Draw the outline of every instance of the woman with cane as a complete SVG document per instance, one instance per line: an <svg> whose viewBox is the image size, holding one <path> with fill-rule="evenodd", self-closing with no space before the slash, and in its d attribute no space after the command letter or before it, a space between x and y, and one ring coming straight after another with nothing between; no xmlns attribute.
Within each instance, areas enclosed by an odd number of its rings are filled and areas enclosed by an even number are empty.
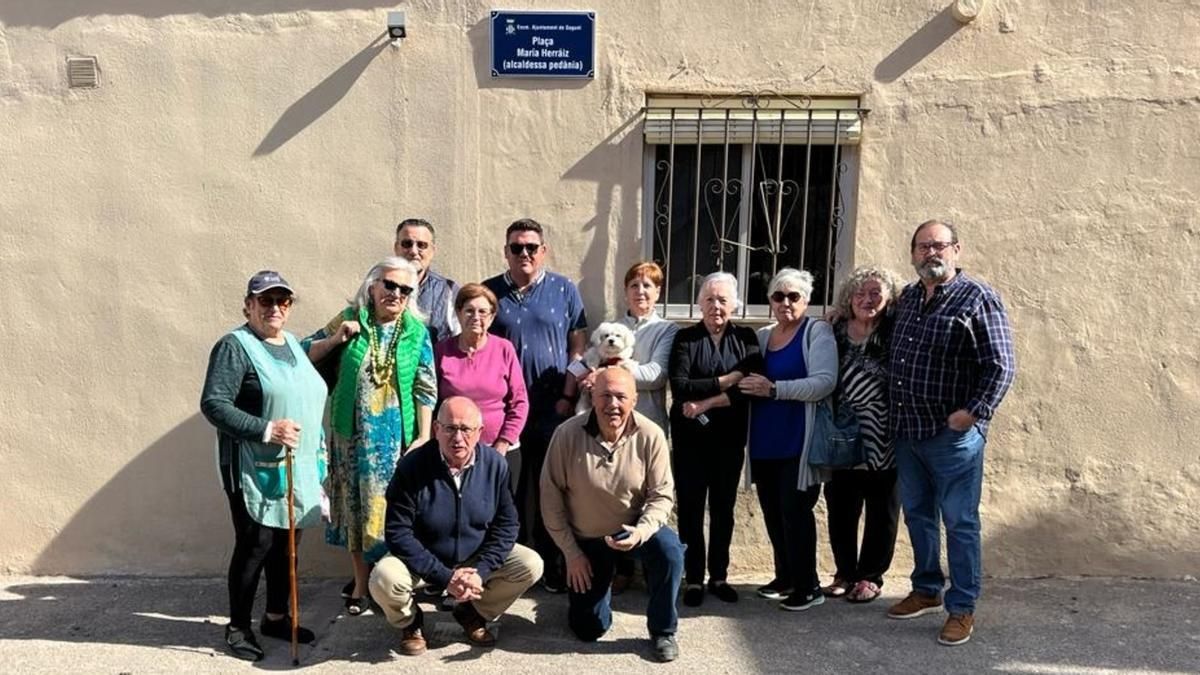
<svg viewBox="0 0 1200 675"><path fill-rule="evenodd" d="M264 653L251 627L251 612L260 574L265 571L267 587L266 611L258 629L265 636L302 643L313 642L313 631L296 625L295 549L300 529L320 524L321 483L325 472L322 420L327 388L294 337L283 330L295 298L291 286L276 272L264 270L254 275L249 281L242 311L248 321L218 340L211 353L201 401L202 414L217 428L218 464L235 531L235 544L229 568L230 621L225 630L225 643L234 656L256 662Z"/></svg>

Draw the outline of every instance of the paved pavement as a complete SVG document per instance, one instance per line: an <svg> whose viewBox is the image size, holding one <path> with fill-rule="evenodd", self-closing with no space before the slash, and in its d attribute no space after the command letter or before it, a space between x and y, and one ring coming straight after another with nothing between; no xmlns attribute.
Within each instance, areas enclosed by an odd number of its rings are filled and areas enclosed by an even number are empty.
<svg viewBox="0 0 1200 675"><path fill-rule="evenodd" d="M393 652L397 634L378 616L349 617L341 613L340 579L308 580L301 587L302 621L318 633L317 643L301 648L301 670L311 673L386 672L418 667L424 672L669 672L966 673L1200 673L1200 584L1193 581L1090 579L987 580L973 640L960 647L942 647L934 641L943 618L936 615L902 622L885 619L886 607L908 590L904 579L892 581L880 600L864 606L834 600L806 612L788 613L753 595L754 579L738 585L742 600L729 606L710 597L699 610L683 609L679 635L681 658L672 664L656 664L644 631L644 593L633 590L615 599L614 629L597 644L578 643L565 627L565 598L538 591L520 601L500 623L498 648L488 651L468 647L448 612L426 614L431 649L421 657L402 657ZM257 665L236 660L224 653L221 640L226 598L222 579L0 577L0 673L211 673L292 670L287 643L263 638L269 656Z"/></svg>

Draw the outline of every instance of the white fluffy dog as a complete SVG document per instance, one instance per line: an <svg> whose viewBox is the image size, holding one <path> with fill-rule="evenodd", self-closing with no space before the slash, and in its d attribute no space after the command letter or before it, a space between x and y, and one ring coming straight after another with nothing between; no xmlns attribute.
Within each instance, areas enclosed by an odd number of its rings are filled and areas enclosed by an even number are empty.
<svg viewBox="0 0 1200 675"><path fill-rule="evenodd" d="M592 334L589 347L584 356L584 363L592 370L605 366L622 365L629 369L636 365L632 360L635 338L633 331L623 324L614 322L602 322Z"/></svg>
<svg viewBox="0 0 1200 675"><path fill-rule="evenodd" d="M585 353L582 361L576 361L569 366L568 371L578 379L586 377L589 372L605 367L620 366L632 371L639 365L632 357L635 340L634 332L623 324L614 322L602 322L591 335L590 345ZM580 393L575 413L585 412L591 409L590 392L585 390Z"/></svg>

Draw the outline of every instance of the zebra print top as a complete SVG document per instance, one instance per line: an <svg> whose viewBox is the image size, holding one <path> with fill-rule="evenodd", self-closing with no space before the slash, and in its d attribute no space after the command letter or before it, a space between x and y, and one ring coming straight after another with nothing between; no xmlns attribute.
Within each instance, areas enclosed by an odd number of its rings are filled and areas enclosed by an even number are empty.
<svg viewBox="0 0 1200 675"><path fill-rule="evenodd" d="M838 403L847 403L856 411L867 456L866 464L855 467L871 470L884 470L895 468L893 441L889 427L888 348L893 320L889 317L884 317L871 335L861 344L852 343L847 333L847 321L839 321L834 327L839 356L839 381L835 396Z"/></svg>

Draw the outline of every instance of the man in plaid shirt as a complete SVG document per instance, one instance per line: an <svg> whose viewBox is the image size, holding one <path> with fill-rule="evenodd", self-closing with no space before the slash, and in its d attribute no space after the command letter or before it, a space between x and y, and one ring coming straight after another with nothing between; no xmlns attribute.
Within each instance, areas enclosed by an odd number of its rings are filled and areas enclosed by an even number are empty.
<svg viewBox="0 0 1200 675"><path fill-rule="evenodd" d="M921 279L904 289L899 299L890 355L891 416L902 502L914 553L913 592L887 612L890 618L907 619L942 610L945 577L940 564L939 514L946 528L950 586L944 597L948 616L937 641L951 646L968 642L973 631L973 615L982 577L979 505L982 485L984 448L989 422L1016 375L1011 326L998 293L955 266L961 247L954 225L932 219L916 228L911 243L912 263Z"/></svg>

